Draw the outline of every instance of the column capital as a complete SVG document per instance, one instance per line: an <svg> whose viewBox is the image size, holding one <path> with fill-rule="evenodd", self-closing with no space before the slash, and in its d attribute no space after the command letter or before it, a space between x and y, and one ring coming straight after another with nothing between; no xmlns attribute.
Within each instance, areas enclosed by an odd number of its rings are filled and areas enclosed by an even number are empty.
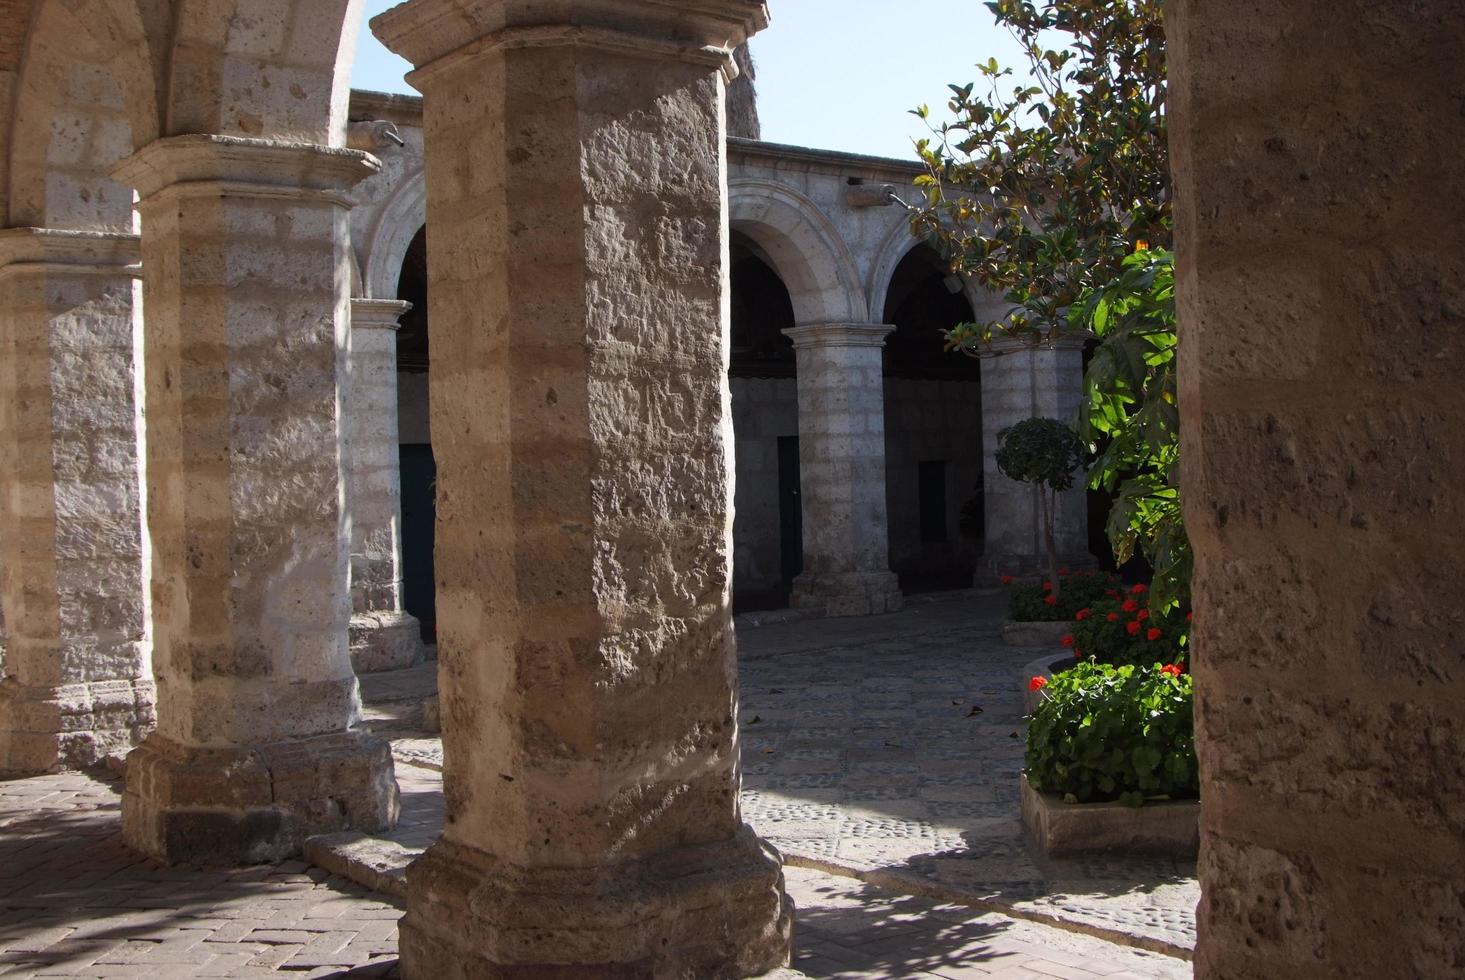
<svg viewBox="0 0 1465 980"><path fill-rule="evenodd" d="M414 85L461 58L500 48L575 46L622 50L658 58L703 61L724 71L730 81L737 73L731 50L769 24L769 13L763 0L607 0L409 0L371 19L370 28L386 47L415 64Z"/></svg>
<svg viewBox="0 0 1465 980"><path fill-rule="evenodd" d="M57 266L78 268L101 273L140 276L140 237L134 234L93 231L81 231L28 227L0 229L0 272L7 273L29 269L49 271Z"/></svg>
<svg viewBox="0 0 1465 980"><path fill-rule="evenodd" d="M222 190L238 196L275 197L323 196L350 207L346 191L362 180L380 172L381 164L374 156L361 151L309 143L201 134L159 138L116 164L110 177L136 190L143 201L164 191L182 194L195 187L197 193L216 194Z"/></svg>
<svg viewBox="0 0 1465 980"><path fill-rule="evenodd" d="M1064 333L1049 337L1023 336L998 336L993 338L987 346L997 356L1030 351L1081 351L1089 338L1082 334L1068 334Z"/></svg>
<svg viewBox="0 0 1465 980"><path fill-rule="evenodd" d="M407 301L363 298L352 298L351 303L351 326L353 330L375 329L394 331L400 328L400 318L412 309L413 304Z"/></svg>
<svg viewBox="0 0 1465 980"><path fill-rule="evenodd" d="M792 340L795 348L858 347L883 347L886 337L897 328L892 324L872 323L842 323L834 322L801 325L781 331Z"/></svg>

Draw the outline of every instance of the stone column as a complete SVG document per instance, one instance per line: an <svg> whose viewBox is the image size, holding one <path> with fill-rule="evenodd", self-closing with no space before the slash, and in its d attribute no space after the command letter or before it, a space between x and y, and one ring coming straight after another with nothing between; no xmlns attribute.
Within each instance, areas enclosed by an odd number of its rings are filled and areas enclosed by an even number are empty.
<svg viewBox="0 0 1465 980"><path fill-rule="evenodd" d="M349 421L351 492L351 592L350 653L352 665L357 674L405 668L419 661L423 652L419 621L402 610L400 482L396 353L398 321L411 305L400 301L356 298L351 301L351 343L347 413Z"/></svg>
<svg viewBox="0 0 1465 980"><path fill-rule="evenodd" d="M836 616L866 615L897 611L903 603L897 577L890 571L885 460L883 349L886 336L895 328L888 324L821 323L784 330L794 343L797 361L800 473L805 571L794 580L790 604Z"/></svg>
<svg viewBox="0 0 1465 980"><path fill-rule="evenodd" d="M0 230L0 600L6 612L7 647L0 691L0 772L25 773L91 765L110 753L125 753L152 728L154 691L150 665L135 379L134 306L140 247L136 236L36 229Z"/></svg>
<svg viewBox="0 0 1465 980"><path fill-rule="evenodd" d="M1197 980L1356 980L1460 977L1465 970L1465 619L1458 583L1465 574L1465 400L1465 205L1463 5L1453 0L1378 5L1177 0L1164 11L1170 53L1183 500L1195 561L1192 647L1201 784Z"/></svg>
<svg viewBox="0 0 1465 980"><path fill-rule="evenodd" d="M349 330L346 188L375 169L375 160L364 153L305 144L200 135L157 140L120 164L114 176L138 190L144 235L148 517L153 549L153 603L159 728L128 759L122 830L129 844L166 862L265 862L293 854L308 834L351 827L378 831L396 820L396 787L387 743L355 730L361 705L347 650L349 542L340 401Z"/></svg>
<svg viewBox="0 0 1465 980"><path fill-rule="evenodd" d="M999 432L1029 417L1051 417L1067 422L1073 420L1083 397L1082 340L1061 340L1050 346L1035 348L1001 340L993 345L998 354L981 360L982 420L984 459L985 549L975 574L977 588L996 586L1000 574L1036 575L1048 573L1038 489L1034 486L1011 480L999 472L995 463ZM1087 499L1083 473L1076 474L1074 488L1058 495L1055 525L1055 544L1060 564L1076 568L1093 567L1095 560L1088 547Z"/></svg>
<svg viewBox="0 0 1465 980"><path fill-rule="evenodd" d="M762 2L715 0L570 5L539 0L414 0L374 19L376 35L419 67L412 82L424 92L433 304L431 409L438 474L437 575L446 822L443 837L412 866L400 944L404 975L420 978L737 977L761 974L788 961L790 918L778 856L740 818L735 644L730 619L732 433L728 380L728 243L722 101L732 46L766 21Z"/></svg>

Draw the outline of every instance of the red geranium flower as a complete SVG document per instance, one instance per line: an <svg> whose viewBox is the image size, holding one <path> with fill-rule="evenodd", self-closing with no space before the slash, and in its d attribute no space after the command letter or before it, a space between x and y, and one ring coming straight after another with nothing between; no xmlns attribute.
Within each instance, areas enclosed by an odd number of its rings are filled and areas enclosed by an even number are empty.
<svg viewBox="0 0 1465 980"><path fill-rule="evenodd" d="M1146 586L1142 583L1133 586L1130 590L1131 594L1136 594L1134 595L1143 594L1146 590Z"/></svg>
<svg viewBox="0 0 1465 980"><path fill-rule="evenodd" d="M1125 601L1120 608L1125 612L1135 612L1138 608L1138 604L1135 600L1131 599Z"/></svg>
<svg viewBox="0 0 1465 980"><path fill-rule="evenodd" d="M1188 611L1186 614L1186 621L1191 623L1192 619L1192 612Z"/></svg>
<svg viewBox="0 0 1465 980"><path fill-rule="evenodd" d="M1051 606L1057 604L1057 597L1051 594L1044 597L1044 603Z"/></svg>
<svg viewBox="0 0 1465 980"><path fill-rule="evenodd" d="M1151 627L1146 634L1147 640L1152 641L1159 639L1163 632L1158 628Z"/></svg>
<svg viewBox="0 0 1465 980"><path fill-rule="evenodd" d="M1082 658L1082 650L1076 647L1074 649L1074 654L1075 658Z"/></svg>
<svg viewBox="0 0 1465 980"><path fill-rule="evenodd" d="M1075 616L1076 621L1082 621L1088 618L1091 614L1091 610L1087 608L1078 611Z"/></svg>
<svg viewBox="0 0 1465 980"><path fill-rule="evenodd" d="M1037 691L1046 686L1048 682L1047 678L1040 676L1035 676L1031 678L1028 686L1030 691Z"/></svg>
<svg viewBox="0 0 1465 980"><path fill-rule="evenodd" d="M1060 641L1063 647L1072 647L1076 641L1072 634L1065 634Z"/></svg>
<svg viewBox="0 0 1465 980"><path fill-rule="evenodd" d="M1137 621L1132 621L1126 624L1127 633L1132 636L1137 635L1142 625Z"/></svg>
<svg viewBox="0 0 1465 980"><path fill-rule="evenodd" d="M1005 574L1001 576L1001 582L1003 585L1007 585L1011 584L1013 580L1013 576L1009 574Z"/></svg>
<svg viewBox="0 0 1465 980"><path fill-rule="evenodd" d="M1142 621L1149 619L1150 613L1148 609L1144 609L1139 611L1136 617L1137 620Z"/></svg>
<svg viewBox="0 0 1465 980"><path fill-rule="evenodd" d="M1066 567L1059 569L1058 574L1061 576L1066 576L1070 574L1070 569Z"/></svg>
<svg viewBox="0 0 1465 980"><path fill-rule="evenodd" d="M1051 581L1043 581L1042 586L1045 591L1049 591L1052 589L1052 585Z"/></svg>
<svg viewBox="0 0 1465 980"><path fill-rule="evenodd" d="M1166 664L1161 669L1161 673L1173 677L1179 677L1183 672L1182 668L1175 664Z"/></svg>
<svg viewBox="0 0 1465 980"><path fill-rule="evenodd" d="M1110 622L1116 622L1120 618L1118 613L1114 612L1109 612L1106 619Z"/></svg>

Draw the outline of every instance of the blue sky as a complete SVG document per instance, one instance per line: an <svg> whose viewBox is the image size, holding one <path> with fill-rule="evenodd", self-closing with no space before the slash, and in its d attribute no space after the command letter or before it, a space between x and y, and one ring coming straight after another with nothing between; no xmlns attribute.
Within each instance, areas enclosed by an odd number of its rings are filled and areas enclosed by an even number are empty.
<svg viewBox="0 0 1465 980"><path fill-rule="evenodd" d="M907 111L924 101L937 110L944 106L947 84L974 81L978 76L973 64L991 57L1016 68L1022 55L1010 36L997 28L980 0L959 0L940 4L893 0L771 0L772 26L751 42L758 71L759 102L765 140L910 159L912 140L926 133L923 124ZM353 77L354 87L396 92L413 92L401 77L410 66L385 50L363 27ZM367 0L367 18L395 4L396 0Z"/></svg>

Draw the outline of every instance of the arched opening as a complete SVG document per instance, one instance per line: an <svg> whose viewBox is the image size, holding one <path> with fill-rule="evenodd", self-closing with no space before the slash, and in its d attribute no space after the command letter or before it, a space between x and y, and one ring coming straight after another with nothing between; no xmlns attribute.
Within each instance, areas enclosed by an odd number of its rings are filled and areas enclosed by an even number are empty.
<svg viewBox="0 0 1465 980"><path fill-rule="evenodd" d="M738 612L786 606L793 579L802 569L802 521L799 480L798 400L793 342L781 331L795 326L794 307L788 290L767 253L750 237L734 229L730 242L731 316L730 382L735 440L734 603Z"/></svg>
<svg viewBox="0 0 1465 980"><path fill-rule="evenodd" d="M403 608L422 623L424 641L434 642L436 624L434 558L436 516L435 509L436 468L431 443L429 404L429 372L427 246L427 228L419 228L402 261L396 298L413 304L410 310L401 317L397 340L397 374L402 547Z"/></svg>
<svg viewBox="0 0 1465 980"><path fill-rule="evenodd" d="M984 543L980 366L977 361L945 350L944 333L957 324L975 319L972 306L936 251L923 244L912 248L894 269L882 317L895 327L886 342L884 369L887 502L891 567L906 593L968 586Z"/></svg>

